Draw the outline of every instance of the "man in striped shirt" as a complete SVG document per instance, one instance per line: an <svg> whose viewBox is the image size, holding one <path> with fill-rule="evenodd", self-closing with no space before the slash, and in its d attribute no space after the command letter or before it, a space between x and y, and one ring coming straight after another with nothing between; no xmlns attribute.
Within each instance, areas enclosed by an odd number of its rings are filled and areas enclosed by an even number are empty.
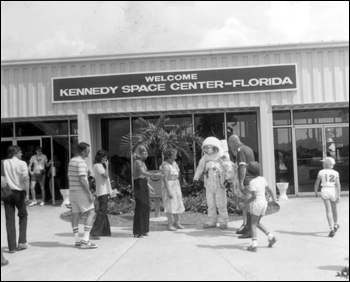
<svg viewBox="0 0 350 282"><path fill-rule="evenodd" d="M84 142L82 142L77 145L77 155L70 160L68 168L68 172L70 196L70 201L72 208L72 227L75 238L75 246L85 249L97 248L97 245L90 242L90 232L95 218L94 201L94 197L89 188L88 178L88 167L85 159L89 156L90 150L90 145ZM80 240L78 223L80 218L83 213L87 213L86 223L85 223L83 240Z"/></svg>

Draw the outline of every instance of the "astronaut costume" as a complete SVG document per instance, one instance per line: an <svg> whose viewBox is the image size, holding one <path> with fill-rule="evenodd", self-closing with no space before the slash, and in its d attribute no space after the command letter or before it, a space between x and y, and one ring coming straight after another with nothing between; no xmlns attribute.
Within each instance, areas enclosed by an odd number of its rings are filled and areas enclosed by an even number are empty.
<svg viewBox="0 0 350 282"><path fill-rule="evenodd" d="M221 229L226 229L228 221L227 200L225 185L227 185L227 181L232 182L233 176L233 166L230 160L229 156L224 147L228 147L226 140L219 141L216 137L209 137L204 140L202 147L204 154L199 163L194 178L194 183L199 180L202 174L204 174L204 185L206 189L206 196L208 207L208 221L204 224L203 228L209 228L216 227L218 221ZM217 216L217 207L219 212L219 216Z"/></svg>

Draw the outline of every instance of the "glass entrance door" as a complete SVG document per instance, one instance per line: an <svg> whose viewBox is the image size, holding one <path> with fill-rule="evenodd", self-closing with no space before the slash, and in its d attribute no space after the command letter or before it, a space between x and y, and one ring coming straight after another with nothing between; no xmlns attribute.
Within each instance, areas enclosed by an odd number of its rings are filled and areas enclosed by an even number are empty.
<svg viewBox="0 0 350 282"><path fill-rule="evenodd" d="M341 191L349 191L349 127L325 127L325 148L324 150L326 155L334 158L336 161L334 168L339 174L341 186Z"/></svg>
<svg viewBox="0 0 350 282"><path fill-rule="evenodd" d="M297 164L298 193L309 193L314 191L314 185L319 171L323 168L321 160L327 156L333 157L336 161L334 169L339 172L342 186L342 191L349 191L349 186L348 182L349 178L349 127L340 127L320 126L318 127L296 128L295 131L296 156Z"/></svg>
<svg viewBox="0 0 350 282"><path fill-rule="evenodd" d="M29 164L30 158L35 154L35 150L36 146L41 146L41 138L30 138L26 139L17 139L17 146L19 146L21 148L22 152L22 160Z"/></svg>
<svg viewBox="0 0 350 282"><path fill-rule="evenodd" d="M318 175L318 171L322 168L322 164L320 161L323 157L323 148L322 127L318 128L314 127L312 128L303 128L295 129L297 164L298 188L298 192L301 193L310 192L314 191L314 184Z"/></svg>

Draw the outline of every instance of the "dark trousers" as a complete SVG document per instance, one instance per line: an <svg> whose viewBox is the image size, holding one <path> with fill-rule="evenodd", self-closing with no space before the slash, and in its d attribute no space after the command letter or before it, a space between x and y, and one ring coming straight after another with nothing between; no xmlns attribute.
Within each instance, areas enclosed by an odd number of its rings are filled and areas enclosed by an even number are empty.
<svg viewBox="0 0 350 282"><path fill-rule="evenodd" d="M6 219L6 224L8 245L9 251L17 250L16 236L15 215L15 209L17 208L18 212L19 222L19 238L18 243L22 244L27 243L27 221L28 215L26 206L25 201L25 191L12 190L13 193L8 197L4 199L4 204Z"/></svg>
<svg viewBox="0 0 350 282"><path fill-rule="evenodd" d="M110 236L111 234L110 224L108 218L107 212L108 202L108 196L107 194L98 197L99 205L99 207L95 221L91 231L90 234L94 236Z"/></svg>
<svg viewBox="0 0 350 282"><path fill-rule="evenodd" d="M150 207L149 191L148 190L147 179L138 179L134 181L134 187L135 201L136 203L134 215L133 232L134 235L142 235L149 232Z"/></svg>

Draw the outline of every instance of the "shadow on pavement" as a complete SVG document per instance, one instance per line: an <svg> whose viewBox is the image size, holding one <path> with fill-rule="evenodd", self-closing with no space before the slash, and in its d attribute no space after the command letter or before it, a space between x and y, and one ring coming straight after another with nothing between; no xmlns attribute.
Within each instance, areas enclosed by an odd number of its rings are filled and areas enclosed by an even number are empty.
<svg viewBox="0 0 350 282"><path fill-rule="evenodd" d="M321 234L327 234L330 232L303 232L291 231L279 230L275 230L274 233L288 234L293 235L309 236L326 237L329 235L318 235Z"/></svg>
<svg viewBox="0 0 350 282"><path fill-rule="evenodd" d="M341 269L345 266L341 266L332 265L328 266L322 266L318 267L319 269L324 270L337 271L341 271Z"/></svg>
<svg viewBox="0 0 350 282"><path fill-rule="evenodd" d="M67 244L63 244L59 242L50 242L46 241L44 242L32 242L27 244L30 246L36 247L49 248L65 247L68 248L75 248L74 244L70 245ZM72 237L73 239L73 236Z"/></svg>

